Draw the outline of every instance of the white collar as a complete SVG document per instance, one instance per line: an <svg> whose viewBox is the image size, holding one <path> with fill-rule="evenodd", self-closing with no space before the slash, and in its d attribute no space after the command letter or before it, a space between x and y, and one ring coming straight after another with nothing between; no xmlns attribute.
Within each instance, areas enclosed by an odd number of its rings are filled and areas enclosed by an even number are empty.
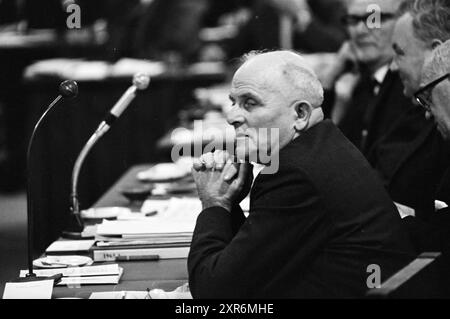
<svg viewBox="0 0 450 319"><path fill-rule="evenodd" d="M379 83L383 83L386 76L389 70L389 64L387 64L381 67L373 74L373 78Z"/></svg>

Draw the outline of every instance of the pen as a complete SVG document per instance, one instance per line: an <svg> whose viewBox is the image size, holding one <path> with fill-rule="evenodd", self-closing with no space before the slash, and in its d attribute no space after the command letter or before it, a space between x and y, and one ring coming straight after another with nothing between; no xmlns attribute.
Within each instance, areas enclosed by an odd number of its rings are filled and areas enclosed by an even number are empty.
<svg viewBox="0 0 450 319"><path fill-rule="evenodd" d="M159 255L137 255L135 256L118 256L116 257L116 261L156 261L160 259Z"/></svg>

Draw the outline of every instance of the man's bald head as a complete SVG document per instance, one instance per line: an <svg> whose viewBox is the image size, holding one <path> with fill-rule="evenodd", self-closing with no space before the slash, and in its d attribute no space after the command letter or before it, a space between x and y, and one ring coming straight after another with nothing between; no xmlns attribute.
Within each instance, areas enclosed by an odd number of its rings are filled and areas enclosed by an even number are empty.
<svg viewBox="0 0 450 319"><path fill-rule="evenodd" d="M295 52L289 51L279 51L265 52L263 53L254 51L247 54L243 57L243 64L236 73L234 77L249 76L258 77L264 87L268 90L277 90L292 102L303 100L309 102L315 108L320 107L323 102L323 88L316 75L305 59Z"/></svg>
<svg viewBox="0 0 450 319"><path fill-rule="evenodd" d="M261 154L267 154L270 160L284 147L304 132L323 120L323 113L320 106L323 100L323 89L315 74L303 58L294 52L286 51L276 51L264 53L252 53L245 56L243 64L234 75L231 85L230 94L231 106L225 111L228 123L234 126L236 131L236 156L241 159L252 158L261 163Z"/></svg>

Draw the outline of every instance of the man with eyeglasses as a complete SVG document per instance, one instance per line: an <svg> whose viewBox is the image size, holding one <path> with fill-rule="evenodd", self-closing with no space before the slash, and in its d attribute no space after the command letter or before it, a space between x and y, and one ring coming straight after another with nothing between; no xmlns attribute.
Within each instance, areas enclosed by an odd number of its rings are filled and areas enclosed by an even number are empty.
<svg viewBox="0 0 450 319"><path fill-rule="evenodd" d="M439 85L450 78L450 73L447 73L426 84L413 95L416 101L426 112L427 119L433 117L437 126L437 128L446 140L450 139L450 114L448 109L450 105L450 87L444 87ZM423 78L425 79L433 77L430 75L438 73L438 72L432 70L433 63L429 63L431 64L425 65ZM447 46L450 44L448 40L443 48L438 47L436 54L443 55L447 52L443 50L450 50ZM438 57L434 56L434 65L439 65ZM437 93L434 96L434 100L438 101L436 105L433 104L433 91ZM449 67L445 64L439 66L444 70ZM447 62L450 62L450 57L449 55ZM442 57L440 61L444 61ZM438 89L434 90L438 85ZM434 106L432 111L432 105Z"/></svg>
<svg viewBox="0 0 450 319"><path fill-rule="evenodd" d="M402 95L403 87L397 73L389 71L389 65L393 59L392 45L391 41L397 15L401 0L352 0L348 2L347 13L342 20L348 32L349 40L342 46L335 64L331 69L323 86L329 91L334 91L336 83L343 75L349 72L355 73L359 76L348 103L340 103L337 95L332 112L332 119L349 139L366 155L369 148L378 137L383 134L396 118L407 109L411 107L411 102ZM333 104L332 99L327 99L326 104Z"/></svg>
<svg viewBox="0 0 450 319"><path fill-rule="evenodd" d="M425 113L423 109L416 105L397 118L388 132L374 144L368 155L368 160L378 172L384 181L390 195L397 204L402 217L415 217L419 221L427 221L432 217L435 209L435 195L443 176L449 167L450 161L450 147L443 139L433 122L425 119ZM393 36L393 47L395 54L391 69L398 72L403 83L405 96L413 100L413 95L420 87L422 70L424 63L431 56L433 48L437 47L450 38L450 2L446 0L413 0L405 2L401 9L401 15L396 24ZM417 99L426 105L429 98L426 93L437 83L433 83L416 94ZM419 240L415 244L419 251L423 251L424 243ZM413 237L416 231L412 230ZM419 103L416 98L415 104Z"/></svg>
<svg viewBox="0 0 450 319"><path fill-rule="evenodd" d="M450 141L450 39L433 51L432 57L425 62L422 72L420 88L415 92L414 97L416 101L425 111L427 119L433 119L437 129L447 143ZM431 212L429 220L424 221L409 216L403 219L406 222L411 233L414 244L424 251L437 251L450 252L450 210L447 205L450 204L450 164L445 173L442 175L434 196L435 202L435 211Z"/></svg>

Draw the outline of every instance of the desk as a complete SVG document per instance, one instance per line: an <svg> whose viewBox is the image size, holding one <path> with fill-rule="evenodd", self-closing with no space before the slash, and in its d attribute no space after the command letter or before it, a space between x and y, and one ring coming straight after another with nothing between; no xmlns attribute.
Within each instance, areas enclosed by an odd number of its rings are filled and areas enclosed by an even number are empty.
<svg viewBox="0 0 450 319"><path fill-rule="evenodd" d="M111 78L100 81L79 81L79 96L75 99L66 101L52 112L43 124L35 142L35 151L32 164L36 173L32 188L35 192L35 225L41 236L34 238L34 252L41 252L60 235L69 215L70 183L73 165L78 154L105 115L131 83L130 78ZM192 102L192 90L197 87L207 86L213 83L223 81L224 74L190 74L180 70L179 73L163 74L153 78L149 88L138 95L131 105L105 136L96 145L84 162L79 181L79 196L82 210L93 205L95 201L128 167L144 162L154 162L163 160L155 149L156 140L178 123L177 113L184 106ZM27 119L28 137L34 124L55 95L60 79L50 78L42 78L26 81L25 85L27 94L27 109L24 113Z"/></svg>
<svg viewBox="0 0 450 319"><path fill-rule="evenodd" d="M72 297L88 298L92 292L129 290L140 291L144 291L148 288L152 289L157 288L169 291L186 283L188 279L186 259L172 259L168 260L137 262L120 262L119 265L125 269L121 280L118 285L85 285L78 288L72 287L55 287L53 293L53 298ZM123 206L128 206L128 200L119 191L126 186L141 184L136 178L136 173L149 167L151 165L138 165L131 168L95 203L94 207L99 207L114 206L118 205Z"/></svg>

